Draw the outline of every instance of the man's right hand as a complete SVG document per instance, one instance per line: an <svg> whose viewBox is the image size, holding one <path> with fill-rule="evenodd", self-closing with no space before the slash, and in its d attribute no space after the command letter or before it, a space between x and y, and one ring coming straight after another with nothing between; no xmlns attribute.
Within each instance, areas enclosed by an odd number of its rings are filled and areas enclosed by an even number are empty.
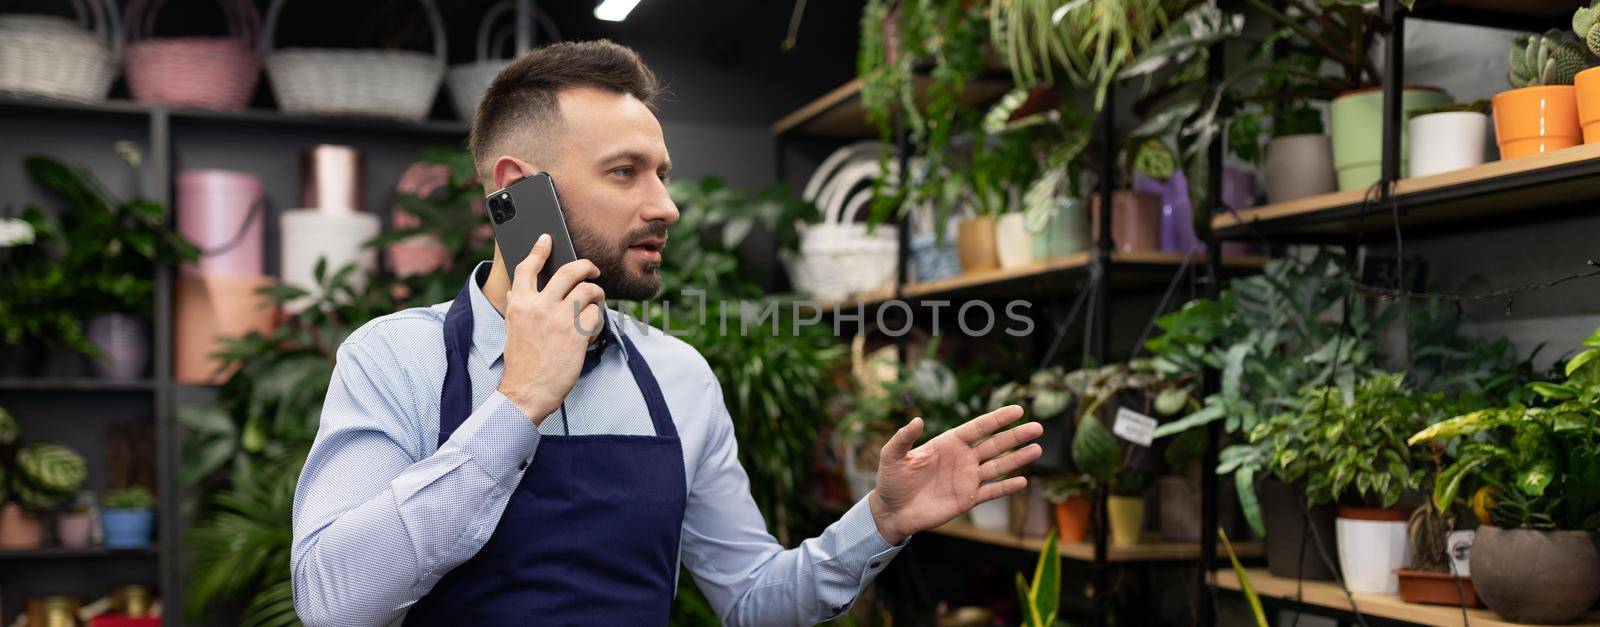
<svg viewBox="0 0 1600 627"><path fill-rule="evenodd" d="M546 234L540 236L529 255L516 267L512 286L507 295L505 318L504 373L498 389L537 425L557 409L575 384L582 367L588 343L603 320L604 290L588 280L599 276L599 269L589 260L579 259L559 267L543 290L536 287L537 276L549 257L552 245L551 237Z"/></svg>

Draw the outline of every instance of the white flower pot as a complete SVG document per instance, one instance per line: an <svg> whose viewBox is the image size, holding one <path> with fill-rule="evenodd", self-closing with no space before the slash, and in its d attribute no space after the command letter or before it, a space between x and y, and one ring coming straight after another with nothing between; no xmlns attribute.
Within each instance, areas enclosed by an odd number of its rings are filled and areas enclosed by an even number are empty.
<svg viewBox="0 0 1600 627"><path fill-rule="evenodd" d="M1000 266L1005 269L1025 265L1033 261L1033 236L1026 228L1024 214L1020 212L1012 212L1001 215L998 219L996 226L996 248L998 253Z"/></svg>
<svg viewBox="0 0 1600 627"><path fill-rule="evenodd" d="M1009 500L1005 498L1000 498L981 503L972 508L969 513L974 526L980 529L994 531L1009 532Z"/></svg>
<svg viewBox="0 0 1600 627"><path fill-rule="evenodd" d="M1482 113L1465 111L1435 113L1417 116L1409 121L1410 147L1410 177L1420 177L1443 173L1479 165L1484 162L1488 138L1489 116Z"/></svg>
<svg viewBox="0 0 1600 627"><path fill-rule="evenodd" d="M1408 525L1406 513L1395 510L1380 510L1341 507L1336 523L1337 553L1346 587L1353 593L1380 594L1398 594L1398 578L1394 571L1409 565L1407 534ZM1380 517L1392 518L1388 520L1371 520ZM1391 519L1398 514L1399 520Z"/></svg>

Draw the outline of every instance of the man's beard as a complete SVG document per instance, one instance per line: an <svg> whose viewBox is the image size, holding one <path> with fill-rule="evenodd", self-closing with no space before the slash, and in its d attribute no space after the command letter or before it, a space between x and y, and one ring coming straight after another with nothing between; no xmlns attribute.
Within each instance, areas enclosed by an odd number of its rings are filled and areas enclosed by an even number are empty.
<svg viewBox="0 0 1600 627"><path fill-rule="evenodd" d="M666 239L669 226L664 222L652 222L647 226L630 231L618 242L614 244L608 242L598 234L579 226L574 222L569 222L568 226L577 258L588 259L596 265L601 275L591 281L604 290L608 299L642 301L654 298L662 288L659 262L645 262L642 272L634 273L626 266L626 256L630 246L645 239L653 238Z"/></svg>

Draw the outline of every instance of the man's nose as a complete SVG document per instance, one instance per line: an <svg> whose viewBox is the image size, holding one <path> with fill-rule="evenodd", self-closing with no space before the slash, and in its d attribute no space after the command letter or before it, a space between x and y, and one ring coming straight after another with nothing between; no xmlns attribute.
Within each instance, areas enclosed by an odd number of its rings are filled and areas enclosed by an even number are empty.
<svg viewBox="0 0 1600 627"><path fill-rule="evenodd" d="M678 221L680 216L680 212L668 193L665 185L661 185L650 200L645 204L641 217L645 222L651 222L660 221L670 225Z"/></svg>

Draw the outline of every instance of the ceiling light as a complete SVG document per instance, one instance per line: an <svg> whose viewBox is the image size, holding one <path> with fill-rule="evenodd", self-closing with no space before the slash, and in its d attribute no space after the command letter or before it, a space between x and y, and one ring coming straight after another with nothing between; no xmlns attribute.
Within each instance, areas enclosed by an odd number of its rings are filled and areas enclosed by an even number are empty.
<svg viewBox="0 0 1600 627"><path fill-rule="evenodd" d="M629 14L641 0L603 0L594 10L594 16L598 19L606 21L619 22L625 20Z"/></svg>

